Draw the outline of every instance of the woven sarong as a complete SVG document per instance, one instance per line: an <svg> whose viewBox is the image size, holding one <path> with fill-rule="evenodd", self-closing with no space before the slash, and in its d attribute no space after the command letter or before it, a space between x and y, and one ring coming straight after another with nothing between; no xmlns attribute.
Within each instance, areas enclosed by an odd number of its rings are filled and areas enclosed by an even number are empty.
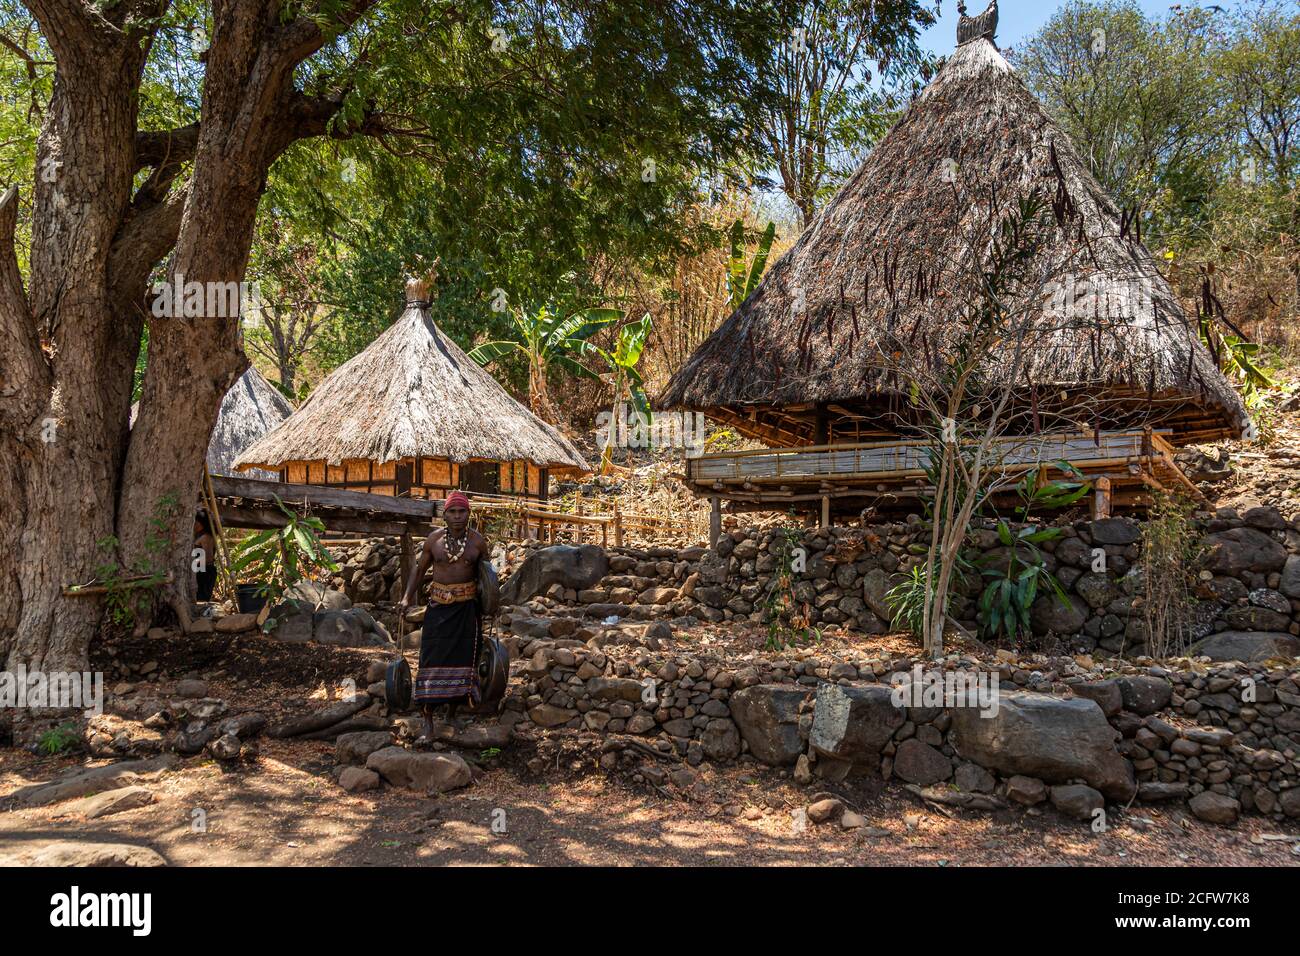
<svg viewBox="0 0 1300 956"><path fill-rule="evenodd" d="M465 701L476 707L481 700L476 671L478 644L478 614L476 602L472 598L454 603L429 603L426 608L420 650L420 666L416 677L413 698L417 704L451 703Z"/></svg>

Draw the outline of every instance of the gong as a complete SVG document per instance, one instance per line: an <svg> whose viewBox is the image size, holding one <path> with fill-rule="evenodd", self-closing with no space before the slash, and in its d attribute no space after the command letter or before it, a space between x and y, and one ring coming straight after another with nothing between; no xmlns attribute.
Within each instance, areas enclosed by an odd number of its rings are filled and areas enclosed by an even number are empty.
<svg viewBox="0 0 1300 956"><path fill-rule="evenodd" d="M404 657L399 657L388 664L385 674L385 699L389 708L396 711L407 711L412 704L413 688L410 666Z"/></svg>
<svg viewBox="0 0 1300 956"><path fill-rule="evenodd" d="M477 714L490 714L498 711L507 686L509 675L509 655L504 645L494 637L484 636L477 664L477 673L481 697L480 704L471 711Z"/></svg>

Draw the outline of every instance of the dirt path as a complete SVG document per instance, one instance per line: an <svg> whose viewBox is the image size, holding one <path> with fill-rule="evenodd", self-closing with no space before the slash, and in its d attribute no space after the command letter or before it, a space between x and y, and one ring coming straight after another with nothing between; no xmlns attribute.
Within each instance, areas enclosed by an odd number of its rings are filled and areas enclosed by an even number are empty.
<svg viewBox="0 0 1300 956"><path fill-rule="evenodd" d="M894 790L848 802L867 817L867 827L846 832L835 825L797 827L794 811L812 795L774 771L733 770L708 775L702 800L675 799L598 774L538 779L516 766L490 770L469 789L432 798L393 788L355 796L342 792L330 778L327 746L301 744L283 748L231 772L211 761L193 760L149 785L159 799L155 804L92 821L71 815L68 804L0 813L0 856L28 841L67 840L143 844L177 865L800 865L1298 865L1293 842L1262 839L1263 835L1298 831L1251 818L1230 830L1204 826L1180 808L1135 808L1100 835L1051 811L943 815ZM0 766L0 792L8 792L37 778Z"/></svg>

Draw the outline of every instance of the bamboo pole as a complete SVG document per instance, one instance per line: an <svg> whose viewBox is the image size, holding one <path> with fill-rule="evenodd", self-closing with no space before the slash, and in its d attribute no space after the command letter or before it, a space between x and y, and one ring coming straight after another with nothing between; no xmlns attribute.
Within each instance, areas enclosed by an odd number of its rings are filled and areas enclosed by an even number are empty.
<svg viewBox="0 0 1300 956"><path fill-rule="evenodd" d="M214 557L218 564L218 583L224 583L226 599L237 600L237 591L230 570L229 550L226 545L219 507L216 497L211 474L205 465L203 484L203 489L214 538Z"/></svg>

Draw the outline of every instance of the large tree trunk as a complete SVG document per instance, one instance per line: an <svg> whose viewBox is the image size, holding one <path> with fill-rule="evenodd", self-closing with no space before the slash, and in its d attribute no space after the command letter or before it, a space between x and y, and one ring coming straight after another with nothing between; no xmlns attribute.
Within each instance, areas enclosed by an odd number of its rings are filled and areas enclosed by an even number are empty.
<svg viewBox="0 0 1300 956"><path fill-rule="evenodd" d="M208 57L200 131L187 200L169 276L171 286L239 283L244 280L259 202L271 162L289 143L283 128L291 106L293 66L291 31L277 32L277 4L268 0L251 0L214 9L214 30ZM161 545L165 566L174 570L174 582L164 587L165 596L183 617L192 597L190 567L192 512L198 503L208 441L224 394L248 365L241 343L240 315L153 319L142 402L127 458L119 525L124 555L147 561L159 536L153 515L169 501L180 511L168 515L169 537Z"/></svg>
<svg viewBox="0 0 1300 956"><path fill-rule="evenodd" d="M143 50L96 35L76 13L32 3L56 57L77 61L78 70L57 72L46 124L38 141L30 284L26 301L12 290L2 298L5 357L16 391L6 413L0 456L7 461L0 474L0 495L10 516L0 523L0 618L0 648L10 667L22 663L30 669L84 669L89 641L101 616L101 602L91 598L63 599L62 586L92 578L102 558L96 543L113 535L118 473L128 416L129 380L140 332L124 328L109 289L109 266L114 240L131 197L136 121L136 88Z"/></svg>
<svg viewBox="0 0 1300 956"><path fill-rule="evenodd" d="M63 597L62 587L100 577L101 566L172 571L175 579L167 596L184 619L190 591L190 529L210 433L223 395L248 363L240 347L238 309L223 317L151 319L148 367L138 423L128 442L129 400L151 271L175 244L170 282L240 282L244 276L257 207L271 161L298 138L321 134L342 100L310 99L292 90L293 68L323 43L322 27L308 16L286 23L278 0L218 0L212 7L214 29L206 65L201 123L173 131L138 133L137 96L142 71L165 0L128 0L92 8L81 0L27 0L56 59L53 93L37 152L29 290L23 289L13 244L16 197L0 196L0 565L0 663L52 670L83 670L105 603L94 597ZM345 28L367 9L369 0L355 0L339 15ZM188 189L175 194L170 187L193 158ZM135 175L147 167L153 172L137 187Z"/></svg>

